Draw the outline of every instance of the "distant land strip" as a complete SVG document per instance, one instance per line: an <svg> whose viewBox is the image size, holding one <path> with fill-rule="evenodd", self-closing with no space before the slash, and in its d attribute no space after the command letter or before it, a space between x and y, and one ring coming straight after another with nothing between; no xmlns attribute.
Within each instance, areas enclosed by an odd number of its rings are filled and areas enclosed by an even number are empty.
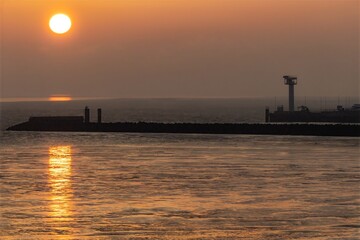
<svg viewBox="0 0 360 240"><path fill-rule="evenodd" d="M117 132L140 133L177 133L200 134L238 134L261 135L292 135L315 136L337 136L360 137L360 124L336 124L290 123L280 123L276 124L268 123L208 123L166 123L144 122L129 122L107 123L86 123L79 121L73 121L69 122L63 121L58 122L54 121L45 122L29 121L8 128L9 131L47 131L70 132Z"/></svg>

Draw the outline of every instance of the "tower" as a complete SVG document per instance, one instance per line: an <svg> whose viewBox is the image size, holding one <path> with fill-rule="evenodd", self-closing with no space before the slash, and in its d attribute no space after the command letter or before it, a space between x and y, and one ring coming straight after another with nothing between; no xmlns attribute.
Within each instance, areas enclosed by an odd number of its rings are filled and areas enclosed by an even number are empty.
<svg viewBox="0 0 360 240"><path fill-rule="evenodd" d="M98 123L100 124L102 121L102 112L101 108L99 108L97 109Z"/></svg>
<svg viewBox="0 0 360 240"><path fill-rule="evenodd" d="M270 122L270 112L269 107L266 107L265 112L265 122Z"/></svg>
<svg viewBox="0 0 360 240"><path fill-rule="evenodd" d="M289 111L292 112L294 111L294 86L297 85L297 77L291 76L285 75L287 76L283 76L285 85L289 85Z"/></svg>
<svg viewBox="0 0 360 240"><path fill-rule="evenodd" d="M85 123L89 123L90 121L90 110L86 105L85 110Z"/></svg>

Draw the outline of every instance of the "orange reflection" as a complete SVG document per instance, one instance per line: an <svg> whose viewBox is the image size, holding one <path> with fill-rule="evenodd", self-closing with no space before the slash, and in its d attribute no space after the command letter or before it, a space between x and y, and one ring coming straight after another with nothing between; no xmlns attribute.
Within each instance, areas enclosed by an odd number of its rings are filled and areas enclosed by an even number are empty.
<svg viewBox="0 0 360 240"><path fill-rule="evenodd" d="M49 101L71 101L72 99L71 97L67 96L51 96L50 98L49 96Z"/></svg>
<svg viewBox="0 0 360 240"><path fill-rule="evenodd" d="M49 148L49 175L48 180L51 188L50 205L50 216L54 219L58 221L67 221L71 220L71 200L72 196L71 179L71 146L55 146Z"/></svg>

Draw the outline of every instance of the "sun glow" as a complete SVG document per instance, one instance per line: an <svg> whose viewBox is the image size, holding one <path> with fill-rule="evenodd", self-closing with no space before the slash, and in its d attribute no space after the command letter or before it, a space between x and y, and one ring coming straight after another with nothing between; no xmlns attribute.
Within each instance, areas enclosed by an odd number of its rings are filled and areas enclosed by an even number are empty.
<svg viewBox="0 0 360 240"><path fill-rule="evenodd" d="M64 14L57 14L53 16L52 16L49 22L49 26L51 30L55 33L59 34L63 34L69 31L72 25L71 19L66 15Z"/></svg>
<svg viewBox="0 0 360 240"><path fill-rule="evenodd" d="M55 102L67 101L71 101L72 99L71 97L67 96L52 96L47 100Z"/></svg>

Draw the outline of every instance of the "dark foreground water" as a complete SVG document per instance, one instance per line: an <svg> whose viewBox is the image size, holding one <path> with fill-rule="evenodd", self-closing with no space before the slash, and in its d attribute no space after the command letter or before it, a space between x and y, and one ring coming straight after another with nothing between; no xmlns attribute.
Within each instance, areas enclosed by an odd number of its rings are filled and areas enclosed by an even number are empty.
<svg viewBox="0 0 360 240"><path fill-rule="evenodd" d="M251 136L158 134L84 133L27 133L3 132L1 136L0 174L0 239L7 239L358 239L360 226L360 185L359 138L299 137L275 136Z"/></svg>

